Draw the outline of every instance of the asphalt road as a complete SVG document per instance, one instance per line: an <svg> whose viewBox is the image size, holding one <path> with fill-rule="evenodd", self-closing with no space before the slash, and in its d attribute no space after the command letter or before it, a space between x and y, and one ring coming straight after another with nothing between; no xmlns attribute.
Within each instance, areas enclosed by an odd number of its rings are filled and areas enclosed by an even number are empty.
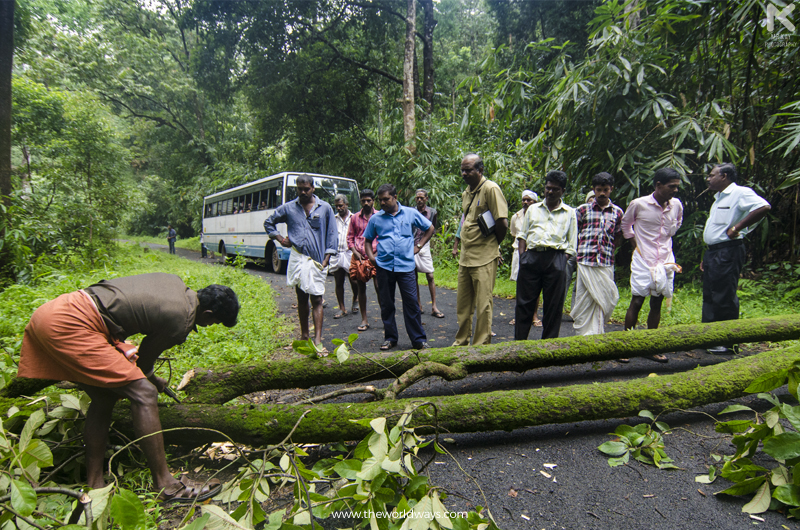
<svg viewBox="0 0 800 530"><path fill-rule="evenodd" d="M763 523L740 511L748 499L712 495L730 485L721 478L711 485L695 483L695 475L706 473L708 465L714 462L710 454L733 454L729 435L715 433L712 417L732 403L742 403L763 411L765 402L753 396L710 406L690 412L676 412L659 417L674 429L665 438L666 452L682 470L661 470L634 462L626 466L611 468L598 448L618 425L641 423L638 417L532 427L518 430L452 435L445 445L453 456L429 453L435 459L426 471L432 483L452 493L445 504L454 512L478 505L489 507L499 526L505 530L550 529L748 529L756 527L800 529L799 523L773 511L762 514ZM435 376L422 381L402 393L402 397L419 397L614 381L683 371L727 360L698 350L669 354L670 363L660 364L636 357L628 365L611 361L533 370L520 374L509 372L474 374L462 380L449 383ZM423 286L422 297L426 311L423 320L431 347L450 345L456 332L455 291L438 288L438 308L446 314L442 320L431 316L427 288ZM330 339L353 333L361 320L355 315L336 320L331 317L337 312L332 275L328 280L323 340L330 347ZM289 316L296 314L294 289L286 286L284 277L248 264L247 271L261 277L275 288L280 309ZM513 300L495 298L494 342L501 342L513 339ZM363 333L357 344L362 351L377 351L384 338L374 294L370 286L368 301L371 329ZM398 296L398 322L401 350L411 347L402 325L402 311ZM220 260L199 258L198 253L177 249L180 256L213 264ZM571 322L562 324L561 336L573 335ZM534 328L530 339L536 338L542 328ZM316 388L312 393L325 393L331 388ZM724 420L747 416L725 415ZM350 304L350 293L348 285L344 290Z"/></svg>

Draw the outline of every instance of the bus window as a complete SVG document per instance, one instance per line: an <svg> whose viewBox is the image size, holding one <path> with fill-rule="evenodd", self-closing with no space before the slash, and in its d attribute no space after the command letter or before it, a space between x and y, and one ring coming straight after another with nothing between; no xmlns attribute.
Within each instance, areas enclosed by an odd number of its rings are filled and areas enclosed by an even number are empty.
<svg viewBox="0 0 800 530"><path fill-rule="evenodd" d="M232 213L233 209L233 203L232 199L228 199L224 201L224 208L221 213L224 215L229 215Z"/></svg>

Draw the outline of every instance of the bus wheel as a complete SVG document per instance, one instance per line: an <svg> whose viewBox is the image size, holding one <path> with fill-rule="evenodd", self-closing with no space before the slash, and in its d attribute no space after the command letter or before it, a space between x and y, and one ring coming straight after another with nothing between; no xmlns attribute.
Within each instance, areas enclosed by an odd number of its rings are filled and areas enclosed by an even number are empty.
<svg viewBox="0 0 800 530"><path fill-rule="evenodd" d="M220 241L219 246L219 253L223 258L225 264L228 264L232 262L232 261L231 257L227 254L226 249L226 247L224 241Z"/></svg>
<svg viewBox="0 0 800 530"><path fill-rule="evenodd" d="M281 260L279 251L278 247L274 243L270 242L267 247L267 256L269 256L269 265L268 265L272 272L283 274L286 272L288 262Z"/></svg>

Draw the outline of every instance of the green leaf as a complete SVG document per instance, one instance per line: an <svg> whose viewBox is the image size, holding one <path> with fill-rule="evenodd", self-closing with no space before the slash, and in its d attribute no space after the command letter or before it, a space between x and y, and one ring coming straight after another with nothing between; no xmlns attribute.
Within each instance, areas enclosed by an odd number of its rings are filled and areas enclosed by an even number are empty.
<svg viewBox="0 0 800 530"><path fill-rule="evenodd" d="M67 394L61 394L60 397L61 403L64 407L78 411L81 411L81 404L79 398L73 395Z"/></svg>
<svg viewBox="0 0 800 530"><path fill-rule="evenodd" d="M763 451L774 458L780 460L788 460L800 456L800 433L796 432L786 432L765 440L763 446Z"/></svg>
<svg viewBox="0 0 800 530"><path fill-rule="evenodd" d="M608 459L608 463L610 467L615 467L626 464L629 460L630 454L631 453L627 452L619 457L614 458L614 457Z"/></svg>
<svg viewBox="0 0 800 530"><path fill-rule="evenodd" d="M348 342L351 346L359 337L359 334L357 333L353 333L348 336Z"/></svg>
<svg viewBox="0 0 800 530"><path fill-rule="evenodd" d="M721 491L713 493L714 495L723 494L738 496L751 493L755 491L766 481L766 477L762 476L751 478L738 483L731 487Z"/></svg>
<svg viewBox="0 0 800 530"><path fill-rule="evenodd" d="M660 430L665 433L669 433L667 432L670 431L670 427L664 422L657 421L656 423L655 421L655 426Z"/></svg>
<svg viewBox="0 0 800 530"><path fill-rule="evenodd" d="M771 482L773 486L780 486L790 484L789 470L783 465L779 465L779 466L773 469L771 475Z"/></svg>
<svg viewBox="0 0 800 530"><path fill-rule="evenodd" d="M768 511L771 500L769 482L765 481L757 491L754 497L746 505L742 507L742 512L754 514L761 513Z"/></svg>
<svg viewBox="0 0 800 530"><path fill-rule="evenodd" d="M331 340L331 341L333 345L338 346L346 343L345 342L343 339L335 338Z"/></svg>
<svg viewBox="0 0 800 530"><path fill-rule="evenodd" d="M744 391L748 393L754 393L767 392L775 389L785 384L788 374L788 370L781 370L779 371L765 374L755 379Z"/></svg>
<svg viewBox="0 0 800 530"><path fill-rule="evenodd" d="M800 373L796 370L791 370L788 374L788 389L791 395L797 400L798 399L798 385L800 382Z"/></svg>
<svg viewBox="0 0 800 530"><path fill-rule="evenodd" d="M343 343L334 350L334 354L335 354L339 363L341 364L345 362L349 359L350 354L348 345Z"/></svg>
<svg viewBox="0 0 800 530"><path fill-rule="evenodd" d="M715 432L726 433L738 433L747 431L751 427L752 421L750 420L735 420L727 422L718 422L715 427Z"/></svg>
<svg viewBox="0 0 800 530"><path fill-rule="evenodd" d="M370 425L376 433L380 434L384 434L386 425L386 418L382 417L374 419L370 421Z"/></svg>
<svg viewBox="0 0 800 530"><path fill-rule="evenodd" d="M203 505L202 509L203 513L211 516L205 527L205 530L252 530L247 527L240 524L220 507L213 504Z"/></svg>
<svg viewBox="0 0 800 530"><path fill-rule="evenodd" d="M781 485L776 488L772 496L776 499L790 506L800 507L800 486L787 484L785 485Z"/></svg>
<svg viewBox="0 0 800 530"><path fill-rule="evenodd" d="M11 480L11 505L17 512L26 517L31 515L36 507L37 495L29 483L19 480Z"/></svg>
<svg viewBox="0 0 800 530"><path fill-rule="evenodd" d="M49 467L53 465L53 456L50 450L45 443L38 439L33 439L21 456L20 461L21 465L26 468L31 464L35 462L38 467L41 468Z"/></svg>
<svg viewBox="0 0 800 530"><path fill-rule="evenodd" d="M361 471L362 463L360 460L354 460L345 460L340 462L333 467L334 471L342 477L347 479L354 480L357 478L357 473Z"/></svg>
<svg viewBox="0 0 800 530"><path fill-rule="evenodd" d="M28 446L31 441L36 430L44 423L46 419L44 411L42 409L38 409L30 415L30 417L23 428L18 445L19 450L24 451Z"/></svg>
<svg viewBox="0 0 800 530"><path fill-rule="evenodd" d="M207 513L196 519L189 524L181 528L180 530L204 530L206 524L210 518L210 514ZM272 530L278 530L276 529L269 529Z"/></svg>
<svg viewBox="0 0 800 530"><path fill-rule="evenodd" d="M137 495L130 491L125 489L121 489L112 497L110 512L116 524L120 525L123 530L135 530L144 529L146 524L146 519L144 511L144 507Z"/></svg>
<svg viewBox="0 0 800 530"><path fill-rule="evenodd" d="M724 414L742 411L746 411L753 412L753 408L738 404L734 404L736 405L731 405L727 407L722 411L718 414Z"/></svg>
<svg viewBox="0 0 800 530"><path fill-rule="evenodd" d="M655 419L654 415L648 410L643 410L639 411L638 416L645 417L649 419L654 421Z"/></svg>
<svg viewBox="0 0 800 530"><path fill-rule="evenodd" d="M624 454L629 451L629 446L624 443L620 442L613 441L609 441L602 444L597 448L604 453L611 456L620 456Z"/></svg>

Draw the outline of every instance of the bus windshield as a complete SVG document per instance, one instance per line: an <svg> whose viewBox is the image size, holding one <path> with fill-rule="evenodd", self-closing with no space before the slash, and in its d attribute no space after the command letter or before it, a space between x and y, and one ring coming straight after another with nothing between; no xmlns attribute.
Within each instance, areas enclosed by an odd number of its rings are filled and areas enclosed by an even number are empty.
<svg viewBox="0 0 800 530"><path fill-rule="evenodd" d="M340 193L346 196L351 211L360 209L357 184L353 181L334 177L313 177L316 196L325 201L335 208L334 201L334 197ZM294 174L287 175L285 203L297 198L296 182L298 175Z"/></svg>

